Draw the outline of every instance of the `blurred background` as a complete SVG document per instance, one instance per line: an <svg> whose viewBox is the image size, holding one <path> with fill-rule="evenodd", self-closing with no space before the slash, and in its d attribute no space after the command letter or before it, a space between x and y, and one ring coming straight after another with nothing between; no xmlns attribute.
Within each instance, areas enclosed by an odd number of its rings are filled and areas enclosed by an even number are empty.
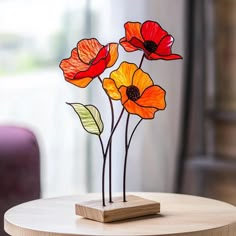
<svg viewBox="0 0 236 236"><path fill-rule="evenodd" d="M167 90L167 110L158 112L154 120L141 122L130 148L127 173L127 191L150 191L186 193L209 197L236 204L236 45L236 0L122 0L118 1L112 0L43 0L39 1L25 0L0 0L0 210L1 218L6 209L19 203L41 197L50 197L101 191L101 176L102 158L97 137L91 136L84 131L76 114L65 102L92 103L100 109L105 124L110 127L109 102L96 79L85 89L80 89L65 81L59 66L61 60L70 56L71 49L75 47L78 41L83 38L96 37L101 43L116 42L124 36L124 22L129 21L138 21L143 22L148 19L159 22L175 39L172 51L183 56L184 60L168 61L144 61L142 69L148 71L155 83ZM117 192L122 191L122 176L124 152L122 131L116 132L113 153L113 191ZM121 46L119 52L119 59L113 69L118 67L121 61L125 60L139 64L143 52L126 53ZM115 102L116 119L121 108L120 102ZM102 74L102 78L109 76L109 69ZM132 124L135 125L138 119L132 116ZM108 126L103 133L109 132Z"/></svg>

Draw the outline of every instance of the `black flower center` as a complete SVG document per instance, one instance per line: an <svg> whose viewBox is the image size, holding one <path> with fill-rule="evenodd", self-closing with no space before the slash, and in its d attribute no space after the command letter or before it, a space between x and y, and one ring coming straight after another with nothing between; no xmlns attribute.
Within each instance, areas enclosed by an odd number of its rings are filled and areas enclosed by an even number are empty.
<svg viewBox="0 0 236 236"><path fill-rule="evenodd" d="M154 42L150 40L148 40L144 42L144 46L147 51L151 53L155 52L157 48L157 44Z"/></svg>
<svg viewBox="0 0 236 236"><path fill-rule="evenodd" d="M139 99L140 98L140 94L139 90L136 86L130 85L132 86L127 87L126 93L129 99L133 101L135 101Z"/></svg>

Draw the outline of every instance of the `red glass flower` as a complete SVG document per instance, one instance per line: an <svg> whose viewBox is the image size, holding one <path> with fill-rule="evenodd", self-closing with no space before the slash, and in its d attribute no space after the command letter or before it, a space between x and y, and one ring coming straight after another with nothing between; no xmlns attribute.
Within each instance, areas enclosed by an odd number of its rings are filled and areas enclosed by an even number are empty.
<svg viewBox="0 0 236 236"><path fill-rule="evenodd" d="M109 78L105 78L103 81L103 87L107 93L112 99L117 100L121 100L122 103L127 112L137 115L144 119L150 119L154 118L155 112L159 110L164 110L166 106L165 97L165 91L160 87L154 84L152 80L149 75L142 70L138 68L135 64L124 62L122 62L119 68L111 73Z"/></svg>
<svg viewBox="0 0 236 236"><path fill-rule="evenodd" d="M147 21L142 24L138 22L128 22L124 25L125 27L125 34L126 36L120 39L120 43L127 52L133 52L131 51L141 50L144 52L145 56L148 60L158 60L156 59L170 60L181 59L182 57L177 54L172 54L171 48L174 42L174 38L165 31L161 27L157 22L151 21Z"/></svg>
<svg viewBox="0 0 236 236"><path fill-rule="evenodd" d="M104 46L99 43L97 39L93 38L91 39L84 39L78 42L77 47L72 50L70 58L64 59L60 62L60 67L63 71L65 80L79 87L85 87L96 77L103 73L106 68L113 66L116 61L118 57L118 43L111 43Z"/></svg>

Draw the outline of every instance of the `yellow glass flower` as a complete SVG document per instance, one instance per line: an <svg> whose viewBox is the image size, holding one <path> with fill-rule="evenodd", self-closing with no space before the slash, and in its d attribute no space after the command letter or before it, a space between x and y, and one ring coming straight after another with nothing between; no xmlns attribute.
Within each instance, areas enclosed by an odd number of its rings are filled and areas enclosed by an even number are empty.
<svg viewBox="0 0 236 236"><path fill-rule="evenodd" d="M166 91L159 86L154 84L150 76L141 69L138 68L135 64L124 62L122 62L118 69L110 73L110 78L105 78L103 81L103 87L107 93L112 99L117 100L121 100L122 104L128 113L137 115L144 119L150 119L154 118L155 112L159 110L164 110L166 106L165 97Z"/></svg>

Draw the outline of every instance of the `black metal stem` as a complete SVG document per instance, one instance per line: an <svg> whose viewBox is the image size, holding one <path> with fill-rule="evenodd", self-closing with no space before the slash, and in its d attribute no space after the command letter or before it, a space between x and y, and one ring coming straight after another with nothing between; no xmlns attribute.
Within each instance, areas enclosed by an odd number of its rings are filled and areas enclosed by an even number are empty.
<svg viewBox="0 0 236 236"><path fill-rule="evenodd" d="M129 148L132 138L137 128L143 119L141 118L134 128L131 134L128 144L128 148Z"/></svg>
<svg viewBox="0 0 236 236"><path fill-rule="evenodd" d="M109 146L113 135L115 130L116 130L117 127L120 121L125 109L123 108L117 121L112 131L108 140L108 141L105 151L105 156L107 156Z"/></svg>
<svg viewBox="0 0 236 236"><path fill-rule="evenodd" d="M112 200L112 139L111 139L109 147L109 201L110 203L114 202ZM108 96L109 101L111 110L111 133L114 127L114 109L112 101L110 97ZM100 76L98 76L98 78L102 85L102 80Z"/></svg>
<svg viewBox="0 0 236 236"><path fill-rule="evenodd" d="M105 172L106 160L108 151L112 137L119 123L124 112L124 108L123 108L119 117L110 135L106 148L106 150L104 150L104 146L100 135L98 136L100 141L101 146L103 155L103 160L102 177L102 198L103 206L105 206Z"/></svg>
<svg viewBox="0 0 236 236"><path fill-rule="evenodd" d="M144 52L140 62L139 69L141 68L145 55Z"/></svg>
<svg viewBox="0 0 236 236"><path fill-rule="evenodd" d="M114 202L112 200L112 139L111 139L109 147L109 201L110 203ZM108 97L109 99L109 101L111 109L111 133L114 127L114 110L112 101L110 97Z"/></svg>
<svg viewBox="0 0 236 236"><path fill-rule="evenodd" d="M105 172L106 160L108 151L112 137L120 121L124 111L124 108L123 108L119 117L110 135L106 148L105 153L104 150L104 146L103 144L100 135L99 138L102 146L103 156L103 162L102 179L102 196L103 206L105 206Z"/></svg>
<svg viewBox="0 0 236 236"><path fill-rule="evenodd" d="M102 150L103 156L103 161L102 176L102 201L104 207L105 205L105 172L106 158L104 150L104 146L100 135L98 136L99 138Z"/></svg>
<svg viewBox="0 0 236 236"><path fill-rule="evenodd" d="M124 163L123 180L123 202L126 202L126 174L127 164L128 152L131 141L134 134L139 124L141 123L142 119L137 123L134 129L131 134L129 141L128 140L128 129L130 114L128 113L127 117L125 133L125 154ZM144 52L140 62L139 69L141 68L145 55Z"/></svg>
<svg viewBox="0 0 236 236"><path fill-rule="evenodd" d="M143 119L140 119L139 121L134 128L131 134L128 142L127 143L128 135L125 136L126 151L125 154L124 168L123 179L123 201L126 202L126 176L127 162L128 152L131 142L131 141L136 130L139 125ZM128 131L128 127L126 130L126 135ZM128 121L129 123L128 118L127 116L127 118L127 123ZM126 126L128 126L128 125L126 122Z"/></svg>
<svg viewBox="0 0 236 236"><path fill-rule="evenodd" d="M124 202L128 201L126 199L126 171L127 165L128 149L128 127L130 115L128 112L126 123L125 134L125 153L124 164L123 179L123 202Z"/></svg>

